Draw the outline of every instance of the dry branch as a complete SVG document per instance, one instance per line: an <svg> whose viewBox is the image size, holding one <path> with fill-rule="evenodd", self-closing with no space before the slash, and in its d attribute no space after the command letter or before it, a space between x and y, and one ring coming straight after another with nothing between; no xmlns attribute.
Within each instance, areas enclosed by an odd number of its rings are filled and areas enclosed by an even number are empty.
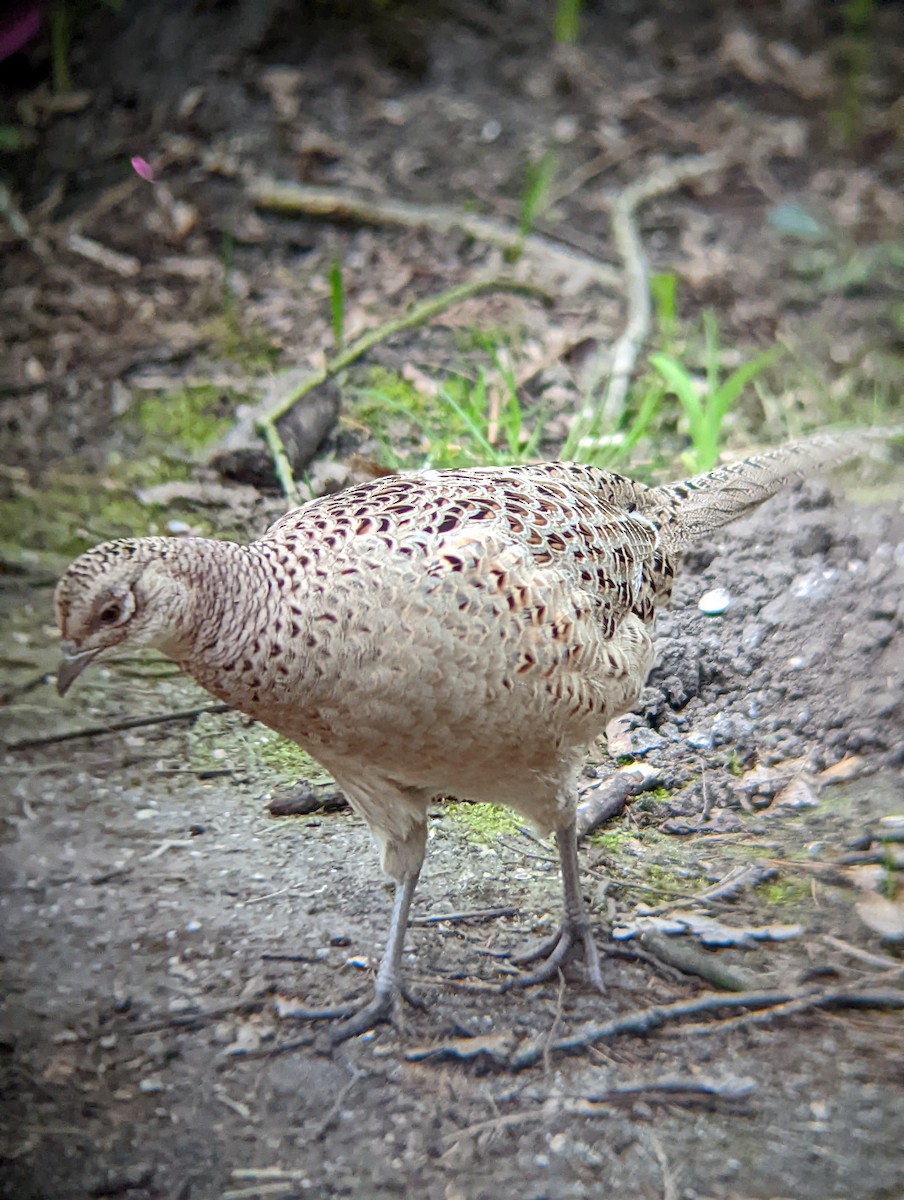
<svg viewBox="0 0 904 1200"><path fill-rule="evenodd" d="M716 1018L711 1024L694 1026L694 1033L718 1031L726 1025L720 1014L741 1009L766 1010L765 1019L775 1019L799 1013L808 1009L865 1007L904 1010L904 990L873 989L863 982L857 987L836 987L822 990L804 989L771 990L730 993L705 993L692 999L625 1013L605 1023L590 1026L547 1047L545 1038L531 1039L511 1058L512 1069L519 1069L536 1064L548 1051L571 1052L624 1035L644 1035L683 1018L709 1014Z"/></svg>
<svg viewBox="0 0 904 1200"><path fill-rule="evenodd" d="M578 273L600 286L610 290L621 287L620 274L611 267L551 239L535 234L524 234L516 223L482 216L444 205L423 205L388 199L370 199L342 189L331 189L261 178L251 180L248 185L249 196L258 207L275 212L331 217L335 219L427 230L441 234L457 232L511 253L534 258L569 276Z"/></svg>
<svg viewBox="0 0 904 1200"><path fill-rule="evenodd" d="M200 715L214 713L222 713L231 711L230 706L223 704L215 704L197 707L193 709L161 714L145 718L129 718L101 725L47 735L42 737L25 739L9 744L6 748L8 752L18 752L75 740L107 735L128 730L156 725L193 719Z"/></svg>

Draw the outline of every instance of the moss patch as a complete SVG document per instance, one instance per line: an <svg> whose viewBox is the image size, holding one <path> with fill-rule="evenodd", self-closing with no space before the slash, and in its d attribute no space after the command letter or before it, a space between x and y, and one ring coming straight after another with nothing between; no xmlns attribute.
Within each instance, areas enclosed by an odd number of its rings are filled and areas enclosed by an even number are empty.
<svg viewBox="0 0 904 1200"><path fill-rule="evenodd" d="M453 802L447 805L445 810L451 820L464 827L473 839L482 843L490 843L496 840L499 836L518 832L524 821L515 813L504 807L490 804Z"/></svg>
<svg viewBox="0 0 904 1200"><path fill-rule="evenodd" d="M230 299L225 313L211 322L207 330L213 350L243 367L252 375L272 370L278 366L282 357L282 349L273 343L265 331L253 325L241 325L234 314L234 301Z"/></svg>
<svg viewBox="0 0 904 1200"><path fill-rule="evenodd" d="M797 906L811 899L811 888L808 880L791 879L781 879L761 885L757 892L767 904L777 907Z"/></svg>
<svg viewBox="0 0 904 1200"><path fill-rule="evenodd" d="M314 783L325 783L331 778L323 767L305 751L295 743L261 727L255 731L257 735L257 750L263 763L286 780L293 781L302 779Z"/></svg>
<svg viewBox="0 0 904 1200"><path fill-rule="evenodd" d="M210 384L204 384L166 393L151 393L140 400L137 411L138 423L150 449L157 449L164 455L175 448L195 454L223 434L231 426L234 411L239 399L235 394Z"/></svg>
<svg viewBox="0 0 904 1200"><path fill-rule="evenodd" d="M331 777L313 758L294 743L257 723L250 723L239 713L231 711L223 714L205 713L200 715L186 733L186 745L189 762L195 770L228 767L246 774L257 783L292 782L303 780L316 784L329 782Z"/></svg>
<svg viewBox="0 0 904 1200"><path fill-rule="evenodd" d="M90 546L104 540L160 532L160 521L175 514L141 504L126 488L110 484L96 487L56 484L49 480L41 489L20 487L3 498L0 520L0 554L9 561L34 561L49 556L69 559Z"/></svg>

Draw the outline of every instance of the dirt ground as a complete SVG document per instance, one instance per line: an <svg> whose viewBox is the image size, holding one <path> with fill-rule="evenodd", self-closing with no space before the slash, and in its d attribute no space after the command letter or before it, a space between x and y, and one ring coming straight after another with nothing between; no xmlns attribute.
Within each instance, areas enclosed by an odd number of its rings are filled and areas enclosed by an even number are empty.
<svg viewBox="0 0 904 1200"><path fill-rule="evenodd" d="M904 1024L894 1007L856 1006L856 997L901 991L904 722L904 524L900 468L869 464L782 495L690 554L658 631L659 666L612 749L656 769L655 785L582 849L585 886L607 955L604 998L586 988L579 962L560 985L499 995L509 953L552 930L560 902L554 849L511 822L493 828L437 804L408 944L409 982L426 1003L389 1027L331 1050L321 1030L279 1018L278 999L329 1002L369 987L391 900L363 825L344 810L275 819L266 804L288 776L260 727L221 711L109 732L118 721L206 708L209 697L149 659L94 669L63 702L53 692L52 583L66 555L140 517L106 508L116 472L142 450L121 418L133 393L203 374L229 389L249 368L217 350L224 229L234 244L231 283L246 322L291 362L314 363L330 342L328 263L343 258L350 318L362 327L501 258L461 235L290 219L256 210L245 189L250 174L340 185L426 204L482 202L497 215L517 215L525 161L554 142L567 189L543 230L614 262L601 211L656 156L708 151L746 123L751 161L722 175L715 190L685 189L644 209L642 228L656 268L678 270L691 308L717 308L725 342L781 337L802 361L829 363L833 417L872 418L862 400L901 376L886 263L853 286L825 282L895 236L901 155L883 122L900 64L900 15L885 6L857 151L840 152L829 134L825 10L804 5L789 22L769 7L591 6L576 52L554 55L540 6L449 4L440 15L405 21L413 40L379 22L348 35L317 8L272 3L240 10L161 3L120 18L94 13L75 52L83 107L43 118L41 152L10 168L20 205L52 245L5 245L0 321L10 351L0 365L4 568L0 581L4 713L0 1195L17 1200L288 1200L305 1197L567 1200L586 1197L895 1199L904 1192ZM723 948L694 946L695 970L730 969L747 989L847 989L852 1005L692 1015L640 1036L614 1033L570 1054L556 1044L576 1030L708 993L713 985L635 950L637 920L689 912L717 919ZM516 309L540 351L567 343L573 368L585 343L619 331L619 297L582 291L543 311ZM819 278L801 274L766 211L793 199L839 231ZM731 440L773 440L819 411L815 388L800 382L785 406L741 409ZM239 505L173 514L230 533L263 529L281 501L244 491ZM435 366L454 353L454 329L445 326L394 342L385 360ZM128 277L65 249L60 231L76 218L84 234L141 266ZM154 149L170 195L150 202L121 164ZM346 426L320 450L326 460L373 447ZM569 375L554 364L531 385L569 401ZM586 772L588 797L614 769L601 746ZM704 616L696 602L717 586L732 596L721 616ZM784 122L789 153L755 153L761 137ZM512 311L487 300L487 322ZM603 175L573 175L597 158ZM99 735L46 741L95 726ZM793 71L780 47L800 47Z"/></svg>

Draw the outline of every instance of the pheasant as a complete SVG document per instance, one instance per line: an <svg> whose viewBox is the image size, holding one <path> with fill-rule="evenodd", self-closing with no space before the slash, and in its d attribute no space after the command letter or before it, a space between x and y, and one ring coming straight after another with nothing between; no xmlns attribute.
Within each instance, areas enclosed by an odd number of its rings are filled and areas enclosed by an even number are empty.
<svg viewBox="0 0 904 1200"><path fill-rule="evenodd" d="M668 601L679 555L694 540L743 515L791 482L858 454L863 438L823 433L668 486L651 487L589 466L563 462L423 472L365 483L292 510L249 546L195 537L148 537L105 542L74 560L56 587L55 602L64 655L56 680L61 696L95 657L116 648L155 647L175 661L210 693L303 746L334 776L377 843L383 869L395 883L391 921L372 996L362 1007L313 1010L302 1015L344 1018L336 1037L354 1036L391 1017L403 990L402 957L409 911L425 852L428 804L443 795L508 805L546 835L555 831L563 881L564 917L537 970L518 979L525 984L549 979L573 950L582 948L589 981L603 990L599 957L580 888L575 818L577 782L587 748L611 720L636 705L654 660L651 632L655 610Z"/></svg>

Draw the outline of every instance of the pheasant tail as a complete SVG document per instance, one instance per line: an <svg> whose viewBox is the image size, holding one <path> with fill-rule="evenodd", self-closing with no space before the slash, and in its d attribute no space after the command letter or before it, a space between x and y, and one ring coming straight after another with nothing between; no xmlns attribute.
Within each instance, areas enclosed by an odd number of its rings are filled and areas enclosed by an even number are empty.
<svg viewBox="0 0 904 1200"><path fill-rule="evenodd" d="M643 512L660 524L663 540L670 551L680 551L701 537L749 513L764 501L791 484L821 470L846 462L864 452L869 445L882 440L885 430L823 434L792 442L677 483L651 489L645 496Z"/></svg>

